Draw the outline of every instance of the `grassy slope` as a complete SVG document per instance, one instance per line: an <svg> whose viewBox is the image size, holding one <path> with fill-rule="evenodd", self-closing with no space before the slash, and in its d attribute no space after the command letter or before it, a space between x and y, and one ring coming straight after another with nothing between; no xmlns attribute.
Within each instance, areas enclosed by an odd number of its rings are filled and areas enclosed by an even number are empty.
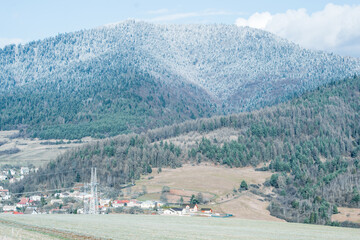
<svg viewBox="0 0 360 240"><path fill-rule="evenodd" d="M71 148L75 148L80 146L92 140L90 138L86 138L82 139L82 143L75 143L67 144L67 140L63 138L64 144L48 145L40 144L50 140L43 140L26 138L21 137L15 138L10 138L11 135L19 133L16 129L12 131L0 131L0 142L6 142L0 147L0 151L8 150L12 148L16 148L20 149L20 152L13 154L8 154L0 155L0 166L7 164L25 166L32 164L37 167L42 166L52 160L55 160L57 156L65 152ZM51 140L52 143L61 140Z"/></svg>
<svg viewBox="0 0 360 240"><path fill-rule="evenodd" d="M22 223L40 226L66 230L82 234L87 234L103 238L122 239L225 239L245 239L249 240L262 239L274 240L291 239L295 240L306 239L348 240L357 239L360 233L360 229L351 229L289 223L278 223L263 221L257 221L234 219L201 218L189 217L154 216L144 215L103 215L97 216L75 215L24 215L20 216L6 215L0 217Z"/></svg>
<svg viewBox="0 0 360 240"><path fill-rule="evenodd" d="M274 221L282 221L279 219L270 215L270 212L266 209L269 204L263 197L252 194L249 191L233 195L233 188L238 189L241 181L244 180L249 184L261 184L271 177L272 172L265 172L255 171L253 167L237 168L230 168L223 166L216 166L208 163L194 166L187 164L180 168L174 169L168 168L162 169L162 173L154 173L143 177L138 181L136 181L136 186L131 189L135 192L141 192L145 185L148 193L140 197L139 200L145 200L149 199L156 200L160 199L162 186L167 186L171 188L170 192L167 196L168 202L177 203L182 195L184 202L188 201L193 193L196 196L198 192L201 192L205 198L211 199L211 203L207 205L219 213L229 213L239 218ZM271 191L270 188L261 187L260 191L265 193Z"/></svg>
<svg viewBox="0 0 360 240"><path fill-rule="evenodd" d="M338 208L339 212L340 213L332 215L332 221L340 221L338 222L348 221L358 223L360 224L360 209L358 208L352 208L340 207Z"/></svg>

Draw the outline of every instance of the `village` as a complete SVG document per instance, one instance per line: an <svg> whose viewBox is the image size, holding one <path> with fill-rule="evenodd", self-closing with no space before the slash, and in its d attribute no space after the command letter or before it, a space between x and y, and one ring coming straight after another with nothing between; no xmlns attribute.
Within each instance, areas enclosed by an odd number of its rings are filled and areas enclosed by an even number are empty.
<svg viewBox="0 0 360 240"><path fill-rule="evenodd" d="M18 199L9 193L9 190L2 187L0 187L0 212L3 214L90 214L86 210L87 201L91 198L91 195L75 190L65 191L65 192L46 195L42 194L35 194L28 197L22 197ZM118 213L131 214L150 214L186 216L205 216L209 217L222 216L221 214L214 213L211 208L200 207L198 204L181 204L177 203L171 204L153 200L139 201L135 199L110 199L98 198L97 211L98 214L114 214Z"/></svg>
<svg viewBox="0 0 360 240"><path fill-rule="evenodd" d="M228 217L232 215L216 213L210 208L205 206L203 207L195 201L195 195L189 203L180 202L174 203L170 203L166 201L150 200L140 201L130 196L110 198L103 197L104 194L98 193L97 188L89 192L90 184L78 183L72 188L65 191L46 192L37 192L30 194L26 194L24 198L20 195L13 194L2 186L6 182L12 183L24 178L25 175L38 170L35 168L21 167L16 169L14 168L2 170L0 173L0 213L3 214L139 214L187 216L220 217ZM95 208L91 212L91 204Z"/></svg>

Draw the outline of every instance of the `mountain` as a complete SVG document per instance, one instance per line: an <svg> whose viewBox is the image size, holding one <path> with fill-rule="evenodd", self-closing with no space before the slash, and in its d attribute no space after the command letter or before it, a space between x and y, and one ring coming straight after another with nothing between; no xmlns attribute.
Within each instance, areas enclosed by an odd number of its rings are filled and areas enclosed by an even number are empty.
<svg viewBox="0 0 360 240"><path fill-rule="evenodd" d="M86 136L103 137L129 132L139 132L145 129L196 118L251 110L280 102L334 80L352 76L360 72L360 63L359 59L341 57L333 54L307 50L265 31L232 25L162 25L131 21L120 23L94 29L62 34L57 36L23 45L9 45L0 50L0 129L22 128L24 134L42 138L78 138Z"/></svg>
<svg viewBox="0 0 360 240"><path fill-rule="evenodd" d="M337 212L337 207L360 207L360 94L360 78L352 78L342 81L335 81L285 103L251 112L227 116L199 119L148 131L139 135L133 134L120 136L88 144L78 149L71 150L59 157L37 172L28 176L22 181L10 187L13 192L30 192L36 189L57 189L71 186L76 182L87 181L90 177L90 167L97 167L99 181L102 186L118 188L151 172L151 168L171 167L176 168L185 163L196 164L202 162L210 162L231 167L262 166L258 171L274 171L271 179L263 184L274 188L269 209L271 214L288 221L323 224L337 224L331 222L331 215ZM253 193L260 194L255 189Z"/></svg>

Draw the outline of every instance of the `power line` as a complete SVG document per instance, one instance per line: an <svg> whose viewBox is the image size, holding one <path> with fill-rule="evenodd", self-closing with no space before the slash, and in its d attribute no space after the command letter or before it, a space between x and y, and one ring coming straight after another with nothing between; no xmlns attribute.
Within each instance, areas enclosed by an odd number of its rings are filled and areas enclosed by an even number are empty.
<svg viewBox="0 0 360 240"><path fill-rule="evenodd" d="M55 189L45 190L37 191L29 192L13 193L10 192L11 195L19 195L28 194L37 193L48 192L57 191L73 189L73 187L69 188L61 188Z"/></svg>
<svg viewBox="0 0 360 240"><path fill-rule="evenodd" d="M78 172L82 172L77 170L80 169L84 172L84 170L88 170L92 168L77 168L79 169L75 169L67 171L58 172L52 173L40 174L36 174L36 176L44 176L55 175L63 173ZM29 176L28 174L27 176Z"/></svg>

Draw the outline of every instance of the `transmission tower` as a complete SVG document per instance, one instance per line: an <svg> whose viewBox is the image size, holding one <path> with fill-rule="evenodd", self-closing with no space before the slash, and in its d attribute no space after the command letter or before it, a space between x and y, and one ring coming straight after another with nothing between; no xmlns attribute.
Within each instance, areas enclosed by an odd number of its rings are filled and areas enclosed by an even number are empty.
<svg viewBox="0 0 360 240"><path fill-rule="evenodd" d="M87 196L88 192L88 188L89 184L88 183L84 183L84 187L82 188L84 188L83 199L83 204L84 214L89 214L89 209L90 205L89 200L90 200Z"/></svg>
<svg viewBox="0 0 360 240"><path fill-rule="evenodd" d="M98 203L97 188L98 182L97 184L96 168L91 168L91 181L90 186L91 190L90 205L89 214L98 214Z"/></svg>

